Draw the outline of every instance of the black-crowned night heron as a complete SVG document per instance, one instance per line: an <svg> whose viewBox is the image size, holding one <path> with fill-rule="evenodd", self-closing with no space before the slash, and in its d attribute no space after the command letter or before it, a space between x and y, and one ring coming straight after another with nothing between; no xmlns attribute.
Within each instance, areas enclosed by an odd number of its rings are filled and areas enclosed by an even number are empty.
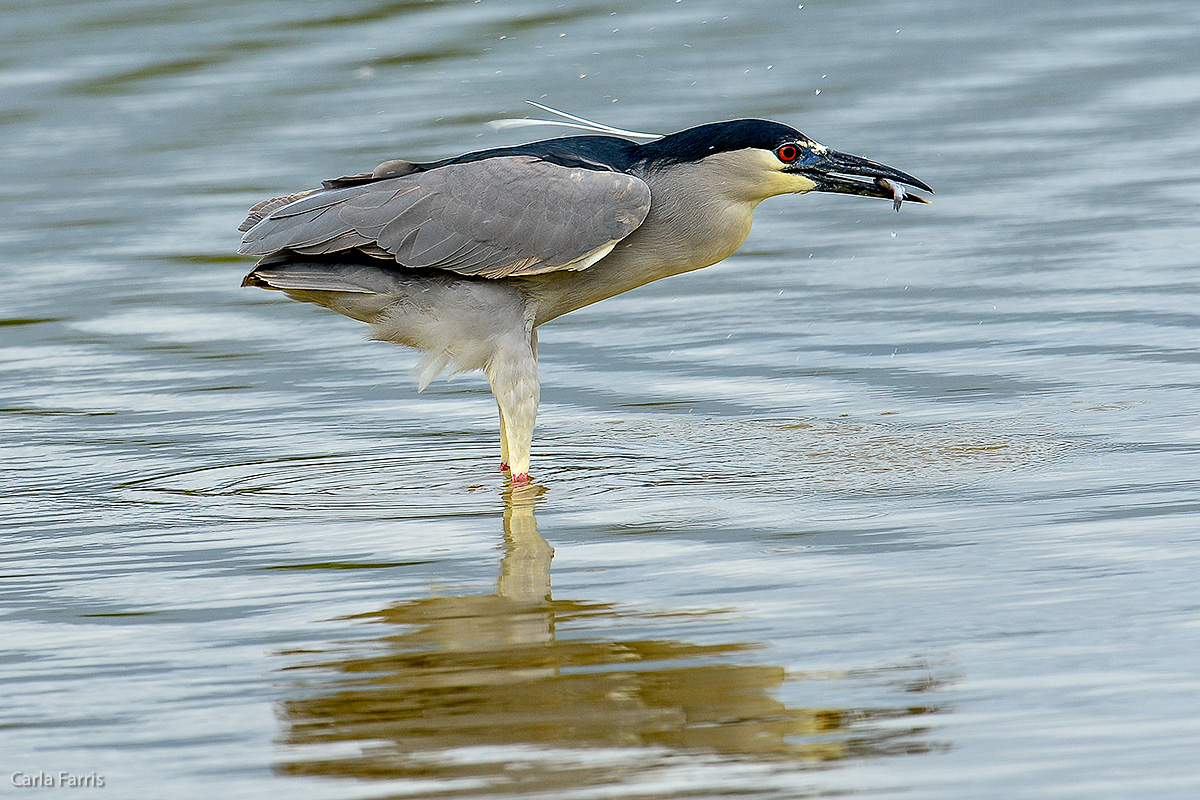
<svg viewBox="0 0 1200 800"><path fill-rule="evenodd" d="M372 338L407 345L425 353L414 371L421 389L449 366L457 372L483 369L499 407L502 466L515 484L529 483L530 448L538 405L537 327L566 313L659 279L712 265L733 254L748 236L755 206L772 195L818 191L889 198L897 209L907 196L901 184L932 191L925 183L903 172L866 159L833 151L786 125L762 120L738 120L701 125L642 144L612 135L581 135L471 153L431 163L388 161L369 173L325 181L323 187L265 201L253 207L240 229L245 233L239 252L263 257L242 284L280 290L295 299L315 303L372 325Z"/></svg>

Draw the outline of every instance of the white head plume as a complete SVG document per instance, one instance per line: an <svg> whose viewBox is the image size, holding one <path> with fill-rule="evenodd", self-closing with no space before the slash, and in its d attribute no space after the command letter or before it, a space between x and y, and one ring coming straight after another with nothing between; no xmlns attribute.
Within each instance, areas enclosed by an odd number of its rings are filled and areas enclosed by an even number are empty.
<svg viewBox="0 0 1200 800"><path fill-rule="evenodd" d="M652 140L662 138L662 134L649 133L626 130L582 118L527 99L528 104L546 112L563 118L569 121L534 119L500 119L487 122L488 126L498 130L510 128L551 126L564 127L638 139Z"/></svg>

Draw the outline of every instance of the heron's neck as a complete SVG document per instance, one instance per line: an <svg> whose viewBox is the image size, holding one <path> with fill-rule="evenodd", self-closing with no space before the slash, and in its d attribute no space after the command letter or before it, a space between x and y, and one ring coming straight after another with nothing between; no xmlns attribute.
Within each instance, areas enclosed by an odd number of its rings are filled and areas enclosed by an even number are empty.
<svg viewBox="0 0 1200 800"><path fill-rule="evenodd" d="M620 242L609 255L587 269L577 272L562 271L529 277L522 285L534 306L537 325L569 312L663 278L702 268L721 261L737 250L749 234L755 201L730 202L724 198L699 196L692 192L685 203L655 203L642 225L628 237Z"/></svg>

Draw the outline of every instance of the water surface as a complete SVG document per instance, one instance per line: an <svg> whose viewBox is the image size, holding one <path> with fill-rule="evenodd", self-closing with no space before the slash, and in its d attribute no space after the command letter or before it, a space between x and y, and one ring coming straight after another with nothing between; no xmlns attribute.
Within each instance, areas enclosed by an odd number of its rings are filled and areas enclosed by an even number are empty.
<svg viewBox="0 0 1200 800"><path fill-rule="evenodd" d="M756 797L1195 797L1200 746L1200 535L1197 183L1200 179L1200 12L1189 3L1017 2L993 9L975 3L443 2L304 3L9 2L0 13L0 271L0 445L3 449L0 787L32 796L29 776L98 776L111 797ZM236 227L252 202L395 158L432 159L537 134L489 129L486 120L528 114L530 98L623 127L664 131L741 115L780 119L831 146L894 164L936 187L928 208L832 196L779 197L761 205L750 241L729 261L586 308L540 330L543 390L531 491L508 493L496 468L494 405L480 376L464 376L417 394L408 373L417 356L364 338L356 323L266 292L241 289Z"/></svg>

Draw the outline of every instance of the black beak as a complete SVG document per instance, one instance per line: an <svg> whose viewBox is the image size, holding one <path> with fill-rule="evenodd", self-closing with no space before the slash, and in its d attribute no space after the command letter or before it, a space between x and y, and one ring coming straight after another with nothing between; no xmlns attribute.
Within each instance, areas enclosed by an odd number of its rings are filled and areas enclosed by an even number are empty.
<svg viewBox="0 0 1200 800"><path fill-rule="evenodd" d="M928 204L928 199L906 192L901 183L933 194L933 190L925 183L906 173L868 159L831 150L815 151L790 170L802 174L816 183L814 191L851 194L892 199L897 211L904 200ZM873 180L859 180L859 177Z"/></svg>

